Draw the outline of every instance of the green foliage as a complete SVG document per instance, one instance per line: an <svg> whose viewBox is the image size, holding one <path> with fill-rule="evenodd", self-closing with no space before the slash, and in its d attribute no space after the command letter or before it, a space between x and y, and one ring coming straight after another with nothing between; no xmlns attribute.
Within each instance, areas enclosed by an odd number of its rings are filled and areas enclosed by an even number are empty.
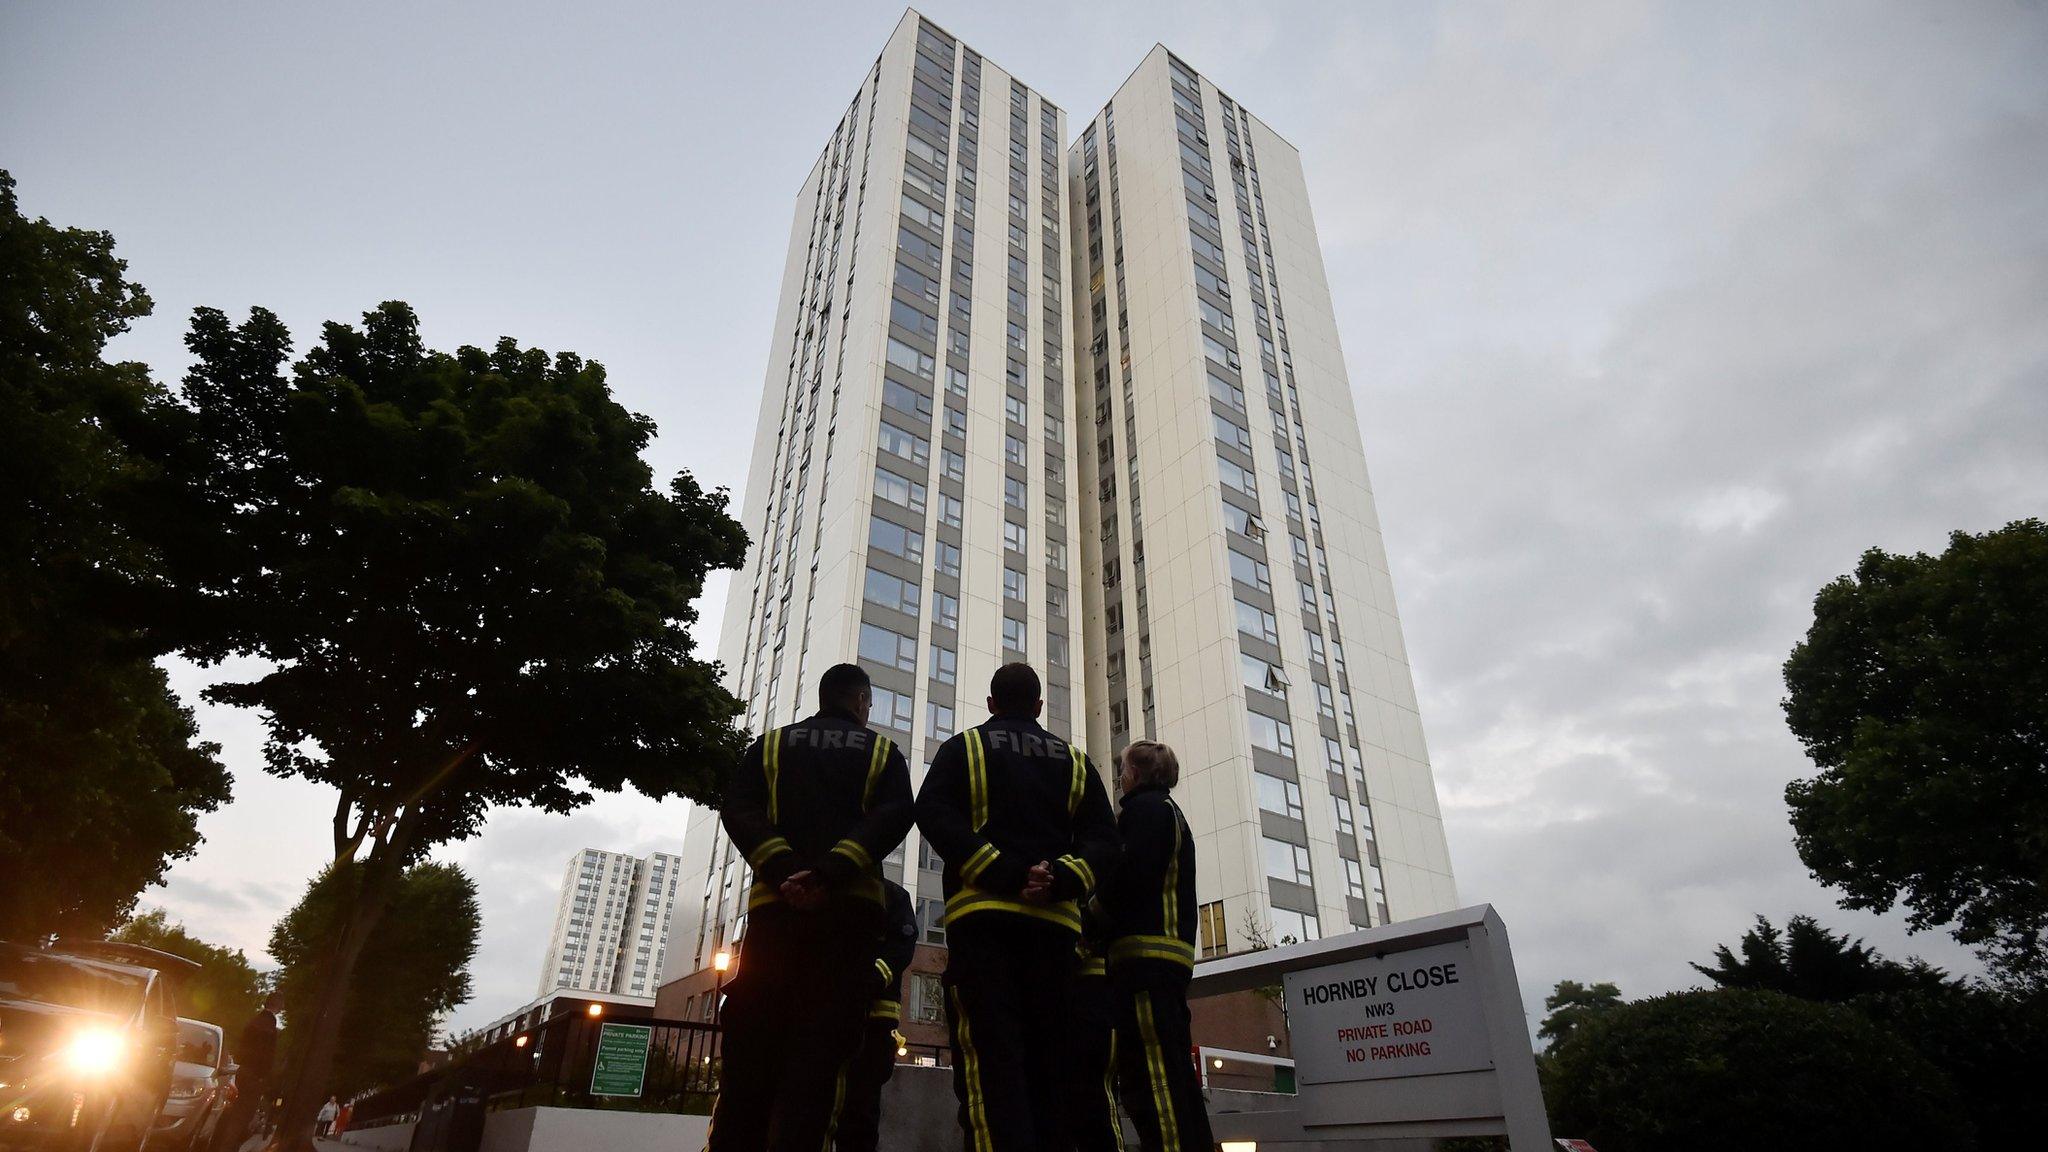
<svg viewBox="0 0 2048 1152"><path fill-rule="evenodd" d="M56 934L96 937L132 910L137 895L198 846L197 818L228 799L229 777L152 660L163 646L148 628L161 599L156 557L127 530L128 495L146 467L123 448L158 395L143 364L106 362L104 345L152 307L105 233L63 228L21 215L11 176L0 170L0 877L34 879L9 885L0 907L0 938L31 939Z"/></svg>
<svg viewBox="0 0 2048 1152"><path fill-rule="evenodd" d="M161 424L172 432L151 446L169 481L155 493L175 530L156 541L191 598L183 647L202 662L245 653L272 662L267 676L211 687L208 699L264 711L269 771L336 787L336 859L346 859L366 840L401 839L404 858L476 831L491 806L524 803L563 813L590 800L589 788L713 799L742 742L729 720L740 710L687 634L707 571L741 563L746 534L726 513L724 492L705 493L685 472L659 493L641 457L654 427L613 400L601 365L500 341L494 350L428 351L409 307L391 302L365 315L362 328L328 323L319 344L285 372L290 336L273 315L258 308L238 327L214 309L197 309L187 343L196 360Z"/></svg>
<svg viewBox="0 0 2048 1152"><path fill-rule="evenodd" d="M1573 980L1562 980L1545 1000L1546 1015L1539 1028L1538 1035L1552 1051L1569 1038L1590 1016L1617 1006L1623 1002L1617 985L1610 982L1600 982L1587 986Z"/></svg>
<svg viewBox="0 0 2048 1152"><path fill-rule="evenodd" d="M1845 907L1883 910L1903 902L1915 930L1954 923L1957 940L1980 946L1988 959L2010 974L2042 971L2048 912L2048 716L2048 524L2030 518L1980 536L1956 532L1940 557L1865 552L1854 574L1827 584L1815 598L1815 622L1785 664L1787 720L1820 772L1786 788L1798 851L1818 879L1843 891Z"/></svg>
<svg viewBox="0 0 2048 1152"><path fill-rule="evenodd" d="M198 962L202 966L200 972L180 982L178 993L179 1014L221 1025L230 1036L258 1009L267 990L267 981L240 950L210 944L191 935L181 924L171 923L165 910L158 908L132 918L111 934L110 939L147 946Z"/></svg>
<svg viewBox="0 0 2048 1152"><path fill-rule="evenodd" d="M1719 1152L1733 1148L1852 1148L1870 1152L1933 1146L1961 1150L1975 1146L1968 1118L1957 1106L1948 1077L1903 1042L1852 1008L1759 991L1711 990L1672 994L1612 1008L1590 1016L1550 1055L1545 1087L1552 1129L1610 1152Z"/></svg>
<svg viewBox="0 0 2048 1152"><path fill-rule="evenodd" d="M474 884L458 866L425 862L407 869L400 881L390 907L371 934L355 968L328 1091L346 1097L364 1089L412 1076L430 1045L439 1019L469 998L472 985L466 968L476 952L481 925ZM277 986L284 997L287 1026L282 1037L287 1056L304 1041L303 1030L288 1025L314 1018L311 1010L327 972L328 945L341 926L361 882L361 864L338 865L311 883L301 902L274 928L269 949L282 965Z"/></svg>
<svg viewBox="0 0 2048 1152"><path fill-rule="evenodd" d="M1840 1002L1868 994L1909 989L1938 989L1950 983L1942 971L1918 959L1904 964L1881 957L1858 940L1830 932L1809 916L1794 915L1783 933L1762 915L1739 942L1740 958L1726 945L1717 946L1713 968L1693 963L1692 967L1720 987L1775 991L1809 1000Z"/></svg>
<svg viewBox="0 0 2048 1152"><path fill-rule="evenodd" d="M1854 1000L1851 1005L1892 1035L1898 1036L1951 1077L1963 1110L1976 1126L1979 1145L1987 1149L2012 1149L2036 1146L2048 1127L2048 1093L2042 1092L2041 1073L2048 1068L2048 996L2026 996L1978 985L1949 984L1874 993Z"/></svg>

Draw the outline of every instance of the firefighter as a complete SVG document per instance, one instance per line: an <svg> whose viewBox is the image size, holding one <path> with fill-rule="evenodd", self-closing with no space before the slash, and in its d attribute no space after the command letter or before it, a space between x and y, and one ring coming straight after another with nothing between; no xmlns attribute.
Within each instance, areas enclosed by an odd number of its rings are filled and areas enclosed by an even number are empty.
<svg viewBox="0 0 2048 1152"><path fill-rule="evenodd" d="M1188 824L1169 794L1179 780L1179 765L1171 747L1152 741L1136 741L1124 750L1120 770L1121 809L1117 825L1125 848L1117 870L1105 880L1102 901L1110 917L1109 975L1116 1002L1120 1098L1137 1131L1143 1152L1208 1152L1213 1143L1199 1079L1192 1063L1187 992L1193 969L1197 919L1194 847Z"/></svg>
<svg viewBox="0 0 2048 1152"><path fill-rule="evenodd" d="M875 992L874 945L880 930L884 894L878 863L902 842L913 816L907 761L893 742L865 727L872 695L867 674L844 663L828 669L819 680L817 714L768 733L748 748L728 788L720 815L727 834L754 872L747 898L747 927L735 978L726 985L721 1086L708 1140L708 1152L816 1152L829 1144L844 1099L846 1067L859 1046L863 1018Z"/></svg>
<svg viewBox="0 0 2048 1152"><path fill-rule="evenodd" d="M835 1137L836 1152L876 1152L879 1136L881 1093L891 1076L903 1041L900 1032L903 978L914 956L918 932L910 895L902 886L884 879L885 919L874 962L875 995L869 1007L859 1050L848 1071L845 1102Z"/></svg>
<svg viewBox="0 0 2048 1152"><path fill-rule="evenodd" d="M1064 1145L1076 1152L1123 1152L1123 1134L1116 1112L1115 1077L1115 1002L1107 976L1107 919L1098 897L1083 905L1083 934L1077 945L1078 963L1070 997L1070 1041L1067 1062L1067 1120L1070 1134Z"/></svg>
<svg viewBox="0 0 2048 1152"><path fill-rule="evenodd" d="M1068 999L1081 923L1079 906L1115 859L1118 841L1106 789L1085 752L1043 729L1037 719L1043 707L1038 676L1027 664L1000 667L991 679L988 722L948 739L936 754L917 802L919 828L942 860L949 965L944 976L960 1119L968 1152L1054 1152L1065 1138L1062 1071L1069 1041Z"/></svg>

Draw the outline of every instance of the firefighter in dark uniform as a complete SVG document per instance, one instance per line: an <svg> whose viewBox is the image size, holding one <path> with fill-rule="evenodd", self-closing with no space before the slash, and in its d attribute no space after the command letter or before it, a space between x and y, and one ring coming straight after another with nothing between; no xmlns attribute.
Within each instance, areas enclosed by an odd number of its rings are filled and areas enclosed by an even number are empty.
<svg viewBox="0 0 2048 1152"><path fill-rule="evenodd" d="M865 727L872 694L864 671L843 663L825 671L819 682L817 715L769 732L749 747L728 788L720 814L726 832L754 871L747 898L747 925L734 979L725 986L721 1087L707 1143L708 1152L816 1152L828 1146L844 1100L846 1068L860 1044L862 1024L875 989L874 951L882 923L883 889L878 863L901 843L913 819L913 802L906 761L891 741Z"/></svg>
<svg viewBox="0 0 2048 1152"><path fill-rule="evenodd" d="M902 1042L900 1034L902 991L906 971L914 957L918 928L909 894L902 886L884 879L885 917L874 961L875 993L868 1010L861 1045L848 1071L846 1097L835 1138L835 1152L876 1152L879 1136L881 1093L892 1074Z"/></svg>
<svg viewBox="0 0 2048 1152"><path fill-rule="evenodd" d="M1124 1138L1116 1112L1115 1078L1115 1002L1107 975L1108 921L1098 896L1083 905L1083 933L1077 945L1078 963L1070 997L1070 1041L1067 1061L1066 1120L1071 1134L1064 1145L1076 1152L1121 1152Z"/></svg>
<svg viewBox="0 0 2048 1152"><path fill-rule="evenodd" d="M948 947L947 988L955 1083L967 1152L1055 1152L1065 1138L1062 1069L1070 1047L1068 1001L1081 922L1079 906L1117 857L1117 839L1107 791L1084 752L1040 727L1040 681L1028 664L1000 667L991 680L988 722L950 738L935 755L917 802L918 827L943 861Z"/></svg>
<svg viewBox="0 0 2048 1152"><path fill-rule="evenodd" d="M1187 991L1193 970L1197 920L1194 844L1186 821L1169 794L1180 776L1177 758L1168 745L1140 740L1124 750L1120 772L1121 808L1118 825L1125 849L1116 871L1105 879L1102 901L1110 917L1109 973L1116 1001L1120 1097L1146 1152L1206 1152L1214 1146L1199 1079L1192 1062Z"/></svg>

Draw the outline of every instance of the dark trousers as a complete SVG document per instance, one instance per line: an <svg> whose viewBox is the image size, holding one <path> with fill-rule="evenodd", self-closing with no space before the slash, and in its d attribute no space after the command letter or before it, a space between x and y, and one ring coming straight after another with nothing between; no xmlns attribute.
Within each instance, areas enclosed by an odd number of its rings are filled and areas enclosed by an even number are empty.
<svg viewBox="0 0 2048 1152"><path fill-rule="evenodd" d="M1115 999L1107 977L1100 975L1081 975L1073 981L1070 999L1066 1102L1070 1135L1066 1143L1075 1152L1122 1152L1124 1138L1116 1112L1114 1059L1116 1050Z"/></svg>
<svg viewBox="0 0 2048 1152"><path fill-rule="evenodd" d="M1062 1063L1067 1059L1069 1023L1065 1015L1074 965L1075 935L1059 925L1003 912L984 912L948 926L947 988L955 1087L967 1152L1058 1152L1065 1137Z"/></svg>
<svg viewBox="0 0 2048 1152"><path fill-rule="evenodd" d="M1144 1152L1209 1152L1213 1145L1203 1094L1193 1060L1186 992L1191 975L1184 969L1141 961L1117 968L1110 977L1116 989L1119 1081L1124 1108L1131 1117Z"/></svg>
<svg viewBox="0 0 2048 1152"><path fill-rule="evenodd" d="M845 1102L841 1112L834 1144L836 1152L877 1152L882 1090L893 1073L897 1057L896 1020L869 1018L860 1046L847 1070Z"/></svg>
<svg viewBox="0 0 2048 1152"><path fill-rule="evenodd" d="M247 1080L237 1075L237 1097L226 1108L216 1126L212 1145L214 1152L237 1152L250 1135L251 1126L269 1091L269 1083L259 1080Z"/></svg>
<svg viewBox="0 0 2048 1152"><path fill-rule="evenodd" d="M834 913L797 914L773 905L754 913L720 1017L722 1025L720 1090L707 1143L708 1152L819 1152L829 1146L845 1099L847 1066L861 1040L861 1022L871 1000L873 919Z"/></svg>

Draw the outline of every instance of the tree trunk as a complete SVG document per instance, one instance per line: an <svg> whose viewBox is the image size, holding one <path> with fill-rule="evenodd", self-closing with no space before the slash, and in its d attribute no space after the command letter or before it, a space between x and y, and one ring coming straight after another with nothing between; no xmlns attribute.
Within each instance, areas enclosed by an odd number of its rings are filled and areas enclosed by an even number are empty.
<svg viewBox="0 0 2048 1152"><path fill-rule="evenodd" d="M361 886L351 906L343 932L322 976L312 1020L287 1020L287 1031L306 1028L281 1079L280 1090L284 1103L266 1152L313 1152L312 1138L318 1111L324 1102L348 1002L354 972L364 948L394 898L403 867L404 849L396 843L384 843L375 848L363 865Z"/></svg>

